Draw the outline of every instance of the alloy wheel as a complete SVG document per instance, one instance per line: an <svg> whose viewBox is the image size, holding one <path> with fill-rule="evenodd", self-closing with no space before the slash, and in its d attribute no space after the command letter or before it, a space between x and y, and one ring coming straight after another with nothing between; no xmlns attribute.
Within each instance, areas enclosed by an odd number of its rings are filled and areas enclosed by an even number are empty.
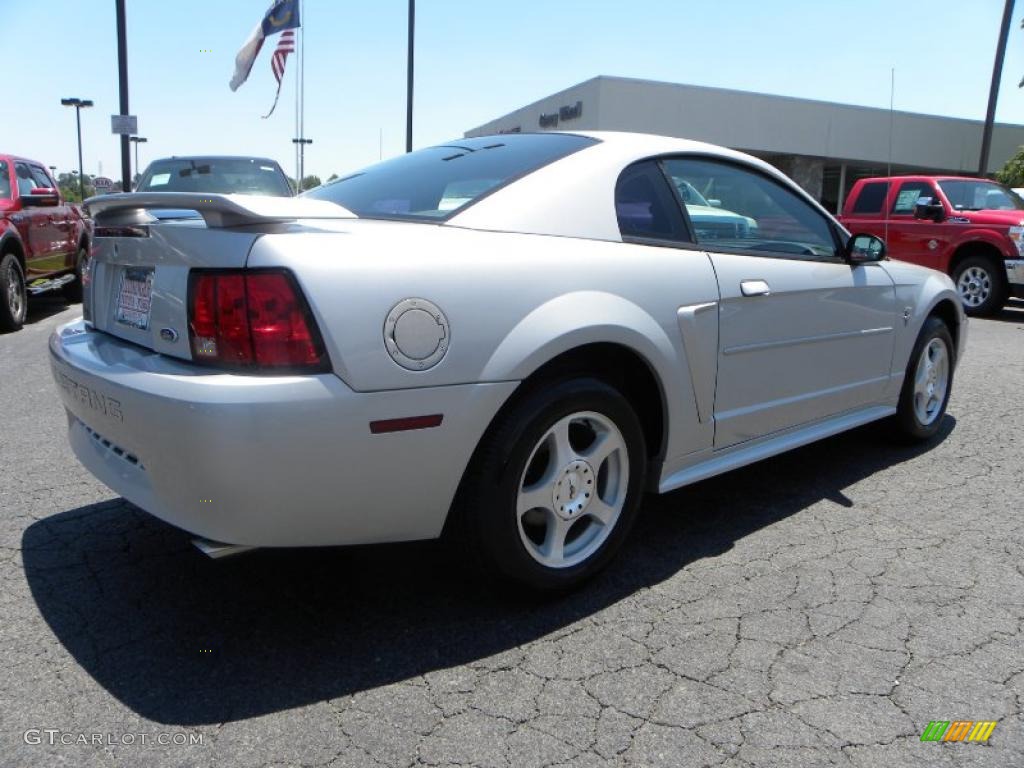
<svg viewBox="0 0 1024 768"><path fill-rule="evenodd" d="M957 288L962 301L968 307L978 307L985 303L991 295L993 290L993 282L992 277L987 270L979 266L970 266L961 273L957 281Z"/></svg>
<svg viewBox="0 0 1024 768"><path fill-rule="evenodd" d="M517 522L522 543L533 559L549 568L568 568L584 561L598 550L613 530L623 509L629 483L629 461L625 439L614 423L602 414L587 411L570 414L556 421L535 444L519 482L516 503Z"/></svg>
<svg viewBox="0 0 1024 768"><path fill-rule="evenodd" d="M922 352L918 361L914 381L913 404L915 415L923 427L933 423L941 413L949 383L950 361L949 351L944 340L940 338L932 338Z"/></svg>
<svg viewBox="0 0 1024 768"><path fill-rule="evenodd" d="M8 266L7 273L5 276L6 297L11 316L17 320L22 319L25 308L25 290L20 271L16 262L12 261Z"/></svg>

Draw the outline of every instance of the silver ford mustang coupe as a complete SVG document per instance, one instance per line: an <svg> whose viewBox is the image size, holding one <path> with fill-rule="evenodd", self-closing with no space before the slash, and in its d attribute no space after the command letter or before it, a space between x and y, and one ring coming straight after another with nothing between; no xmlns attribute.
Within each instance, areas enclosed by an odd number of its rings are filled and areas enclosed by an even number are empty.
<svg viewBox="0 0 1024 768"><path fill-rule="evenodd" d="M596 132L517 134L458 140L386 161L292 199L175 193L114 194L87 201L96 226L95 248L85 271L84 318L57 329L49 342L53 373L68 414L70 442L81 463L113 490L153 515L191 533L213 555L251 547L301 547L453 537L490 574L538 589L571 588L605 565L624 542L644 491L662 493L872 421L886 418L899 436L926 441L940 429L967 326L954 286L945 274L886 259L882 240L849 233L799 187L759 159L712 145L657 136ZM190 208L202 216L186 222L163 222L150 211ZM706 202L691 213L687 198Z"/></svg>

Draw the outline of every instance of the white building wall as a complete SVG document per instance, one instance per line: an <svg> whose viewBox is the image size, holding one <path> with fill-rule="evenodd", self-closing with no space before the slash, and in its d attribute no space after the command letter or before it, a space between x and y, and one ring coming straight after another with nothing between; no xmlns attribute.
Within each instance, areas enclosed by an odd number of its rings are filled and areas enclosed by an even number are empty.
<svg viewBox="0 0 1024 768"><path fill-rule="evenodd" d="M475 136L518 128L523 131L544 130L539 124L539 115L556 113L560 107L582 102L581 117L559 122L556 129L635 131L695 139L758 153L792 154L885 166L889 158L890 114L888 110L715 88L601 76L565 90L470 131L465 135ZM981 141L982 122L895 111L892 115L892 163L940 171L976 173ZM1024 141L1024 125L997 124L994 130L989 171L999 170Z"/></svg>

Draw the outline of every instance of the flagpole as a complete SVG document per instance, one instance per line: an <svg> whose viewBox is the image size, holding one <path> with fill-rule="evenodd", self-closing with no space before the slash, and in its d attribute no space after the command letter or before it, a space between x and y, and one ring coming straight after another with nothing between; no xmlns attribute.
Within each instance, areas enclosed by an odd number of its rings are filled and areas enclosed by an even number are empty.
<svg viewBox="0 0 1024 768"><path fill-rule="evenodd" d="M300 23L302 31L300 43L300 58L299 62L300 78L300 119L299 134L300 140L299 185L300 191L302 186L302 181L304 177L304 149L305 145L304 124L304 54L305 46L304 39L305 35L304 32L306 21L304 15L304 4L299 0Z"/></svg>
<svg viewBox="0 0 1024 768"><path fill-rule="evenodd" d="M301 138L300 117L300 66L296 66L295 69L295 135L297 138ZM293 140L295 151L296 195L301 189L301 185L299 153L300 145L297 141ZM304 34L301 26L296 29L297 44L302 45ZM300 21L301 19L301 6L300 4Z"/></svg>

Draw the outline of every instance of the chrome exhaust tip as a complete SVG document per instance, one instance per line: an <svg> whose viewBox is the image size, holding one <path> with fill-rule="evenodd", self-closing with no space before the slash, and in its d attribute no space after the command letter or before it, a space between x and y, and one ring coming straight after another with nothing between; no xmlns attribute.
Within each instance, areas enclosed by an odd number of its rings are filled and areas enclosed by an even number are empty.
<svg viewBox="0 0 1024 768"><path fill-rule="evenodd" d="M223 543L199 537L192 539L193 545L201 552L212 559L219 559L236 555L253 550L258 548L252 546Z"/></svg>

